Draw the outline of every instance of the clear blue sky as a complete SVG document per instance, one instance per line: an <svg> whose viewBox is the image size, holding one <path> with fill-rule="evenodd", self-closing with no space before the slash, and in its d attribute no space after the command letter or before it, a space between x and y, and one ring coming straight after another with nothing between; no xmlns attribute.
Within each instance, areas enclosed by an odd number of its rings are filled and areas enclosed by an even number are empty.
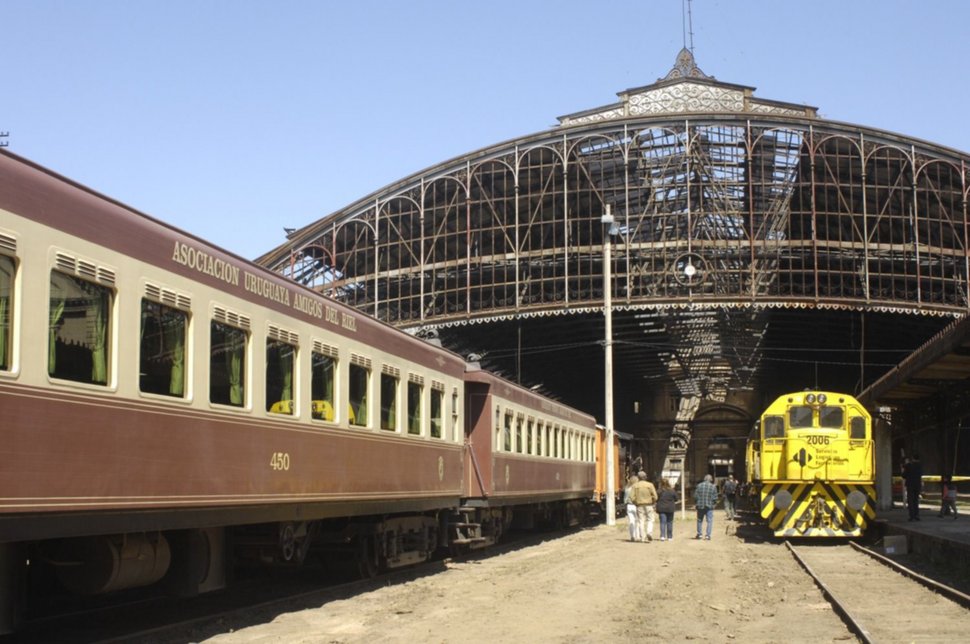
<svg viewBox="0 0 970 644"><path fill-rule="evenodd" d="M250 259L285 241L283 227L301 227L409 174L464 153L554 126L557 116L614 102L618 91L649 84L667 73L683 43L681 0L484 0L317 0L0 0L0 131L10 131L9 150ZM970 3L960 0L696 0L693 5L694 47L698 66L720 80L757 87L758 97L818 106L823 117L889 130L970 151L966 73Z"/></svg>

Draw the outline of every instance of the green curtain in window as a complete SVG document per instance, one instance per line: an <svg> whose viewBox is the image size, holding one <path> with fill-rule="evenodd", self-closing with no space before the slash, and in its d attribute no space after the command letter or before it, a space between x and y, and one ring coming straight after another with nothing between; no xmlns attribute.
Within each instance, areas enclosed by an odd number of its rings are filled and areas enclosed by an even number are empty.
<svg viewBox="0 0 970 644"><path fill-rule="evenodd" d="M287 348L281 355L282 381L281 400L293 400L292 383L293 369L294 353L292 349Z"/></svg>
<svg viewBox="0 0 970 644"><path fill-rule="evenodd" d="M235 331L230 331L227 340L227 361L230 389L230 404L242 406L243 402L242 369L242 357L243 346L238 335Z"/></svg>
<svg viewBox="0 0 970 644"><path fill-rule="evenodd" d="M366 425L368 421L367 418L367 410L368 406L366 392L361 396L359 405L356 412L355 421L356 425Z"/></svg>
<svg viewBox="0 0 970 644"><path fill-rule="evenodd" d="M107 383L107 365L106 344L108 321L108 294L97 288L91 288L95 301L95 316L94 343L92 349L92 381L96 383Z"/></svg>
<svg viewBox="0 0 970 644"><path fill-rule="evenodd" d="M176 314L166 321L164 334L166 345L170 348L172 360L170 378L169 393L176 396L183 396L184 392L184 328L182 315Z"/></svg>
<svg viewBox="0 0 970 644"><path fill-rule="evenodd" d="M7 346L9 335L9 323L7 319L8 315L8 296L0 296L0 368L7 368Z"/></svg>
<svg viewBox="0 0 970 644"><path fill-rule="evenodd" d="M63 315L66 303L66 299L55 294L56 285L52 283L52 288L50 302L49 341L48 375L54 375L56 368L56 340L59 324Z"/></svg>

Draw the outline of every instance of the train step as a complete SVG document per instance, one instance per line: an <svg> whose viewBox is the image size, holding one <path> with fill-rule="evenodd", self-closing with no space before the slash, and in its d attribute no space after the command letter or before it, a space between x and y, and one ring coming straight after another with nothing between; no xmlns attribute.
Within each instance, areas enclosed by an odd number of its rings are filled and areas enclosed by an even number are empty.
<svg viewBox="0 0 970 644"><path fill-rule="evenodd" d="M481 543L487 541L488 539L484 537L475 537L471 538L456 539L449 542L452 544L464 545L468 544Z"/></svg>

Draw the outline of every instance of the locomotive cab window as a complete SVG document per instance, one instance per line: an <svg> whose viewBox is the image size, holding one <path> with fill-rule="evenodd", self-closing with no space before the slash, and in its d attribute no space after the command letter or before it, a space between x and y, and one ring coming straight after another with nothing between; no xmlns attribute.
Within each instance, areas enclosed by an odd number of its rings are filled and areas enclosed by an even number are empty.
<svg viewBox="0 0 970 644"><path fill-rule="evenodd" d="M806 406L792 406L789 410L789 426L792 428L811 428L813 425L813 411L812 407Z"/></svg>
<svg viewBox="0 0 970 644"><path fill-rule="evenodd" d="M844 409L840 407L828 406L824 406L819 409L819 426L823 428L840 429L844 427Z"/></svg>
<svg viewBox="0 0 970 644"><path fill-rule="evenodd" d="M857 416L850 419L850 439L857 440L864 440L866 437L866 425L865 418Z"/></svg>
<svg viewBox="0 0 970 644"><path fill-rule="evenodd" d="M270 337L266 339L266 372L265 377L266 411L276 414L294 415L294 385L296 346Z"/></svg>
<svg viewBox="0 0 970 644"><path fill-rule="evenodd" d="M211 403L239 407L245 406L246 376L246 362L248 333L239 328L213 320L210 327L210 379L209 386Z"/></svg>
<svg viewBox="0 0 970 644"><path fill-rule="evenodd" d="M48 373L50 377L92 384L107 385L109 376L108 371L111 327L110 323L113 298L112 290L99 284L57 271L52 271L50 282Z"/></svg>
<svg viewBox="0 0 970 644"><path fill-rule="evenodd" d="M185 396L186 382L186 343L188 324L188 314L184 311L147 299L142 299L139 366L139 387L141 392L181 398Z"/></svg>
<svg viewBox="0 0 970 644"><path fill-rule="evenodd" d="M12 364L12 314L14 279L16 266L13 258L0 254L0 370L10 371Z"/></svg>
<svg viewBox="0 0 970 644"><path fill-rule="evenodd" d="M763 424L764 428L764 438L784 438L785 434L784 418L780 416L765 416Z"/></svg>

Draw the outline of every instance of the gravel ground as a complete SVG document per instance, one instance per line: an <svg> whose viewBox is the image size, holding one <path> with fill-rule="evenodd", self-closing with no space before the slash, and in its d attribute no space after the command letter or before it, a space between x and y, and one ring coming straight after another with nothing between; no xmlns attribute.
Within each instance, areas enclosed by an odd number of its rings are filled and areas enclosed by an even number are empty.
<svg viewBox="0 0 970 644"><path fill-rule="evenodd" d="M247 614L245 625L224 623L225 633L203 640L210 644L402 642L677 642L833 642L856 641L784 547L762 540L759 529L728 521L718 512L712 541L693 540L694 523L689 512L687 520L676 520L674 541L661 542L655 537L652 543L629 543L625 518L612 527L603 525L550 538L536 545L529 545L477 558L446 562L441 571L404 582L386 584L346 599L302 603L297 611Z"/></svg>

